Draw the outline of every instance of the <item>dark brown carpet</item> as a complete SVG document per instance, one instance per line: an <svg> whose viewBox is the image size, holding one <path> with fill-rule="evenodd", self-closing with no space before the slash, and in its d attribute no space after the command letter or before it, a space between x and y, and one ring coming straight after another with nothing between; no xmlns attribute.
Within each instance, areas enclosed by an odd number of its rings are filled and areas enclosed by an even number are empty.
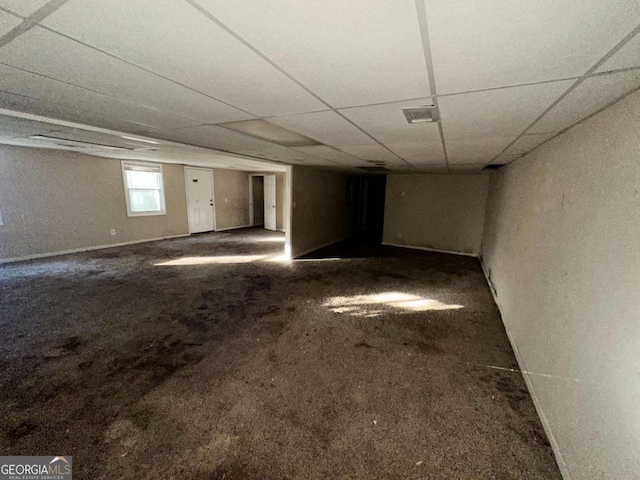
<svg viewBox="0 0 640 480"><path fill-rule="evenodd" d="M559 479L551 450L520 374L514 357L477 259L391 248L333 248L297 262L268 262L283 250L282 235L251 228L233 233L218 233L0 266L0 454L73 455L76 479L428 479Z"/></svg>

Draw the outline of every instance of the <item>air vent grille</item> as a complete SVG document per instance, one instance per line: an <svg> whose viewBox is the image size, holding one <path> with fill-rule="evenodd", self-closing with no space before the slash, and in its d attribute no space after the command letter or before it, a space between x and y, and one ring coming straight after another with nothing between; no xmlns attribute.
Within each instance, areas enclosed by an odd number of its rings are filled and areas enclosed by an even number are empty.
<svg viewBox="0 0 640 480"><path fill-rule="evenodd" d="M495 164L489 164L491 165L487 165L482 169L485 170L489 171L493 170L496 170L504 166L505 165Z"/></svg>
<svg viewBox="0 0 640 480"><path fill-rule="evenodd" d="M406 108L402 109L405 116L409 124L433 122L437 121L436 115L436 111L435 106L425 106L421 107Z"/></svg>

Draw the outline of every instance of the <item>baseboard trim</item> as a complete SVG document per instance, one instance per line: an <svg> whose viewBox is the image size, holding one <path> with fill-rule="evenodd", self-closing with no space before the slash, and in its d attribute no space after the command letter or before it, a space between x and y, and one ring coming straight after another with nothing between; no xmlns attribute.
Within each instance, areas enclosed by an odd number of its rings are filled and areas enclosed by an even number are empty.
<svg viewBox="0 0 640 480"><path fill-rule="evenodd" d="M313 252L327 247L343 241L349 238L351 236L347 235L337 240L334 240L326 243L320 246L314 247L303 252L299 253L298 253L294 256L292 256L292 259L299 259L299 257L306 255Z"/></svg>
<svg viewBox="0 0 640 480"><path fill-rule="evenodd" d="M499 301L495 287L489 275L482 257L479 257L482 269L495 303L499 310L503 326L513 350L523 378L526 384L537 412L549 441L562 477L566 480L571 480L571 476L556 439L551 431L548 420L544 412L527 370L526 365L520 353L516 343L504 319L505 317L502 306Z"/></svg>
<svg viewBox="0 0 640 480"><path fill-rule="evenodd" d="M458 255L466 256L476 258L480 257L476 254L446 250L424 247L387 243L383 242L382 245L396 247L411 249L438 253L442 253Z"/></svg>
<svg viewBox="0 0 640 480"><path fill-rule="evenodd" d="M51 252L20 257L16 257L5 259L0 259L0 264L4 264L52 257L97 250L119 247L131 245L165 240L190 236L190 234L179 234L176 235L140 240L95 246Z"/></svg>
<svg viewBox="0 0 640 480"><path fill-rule="evenodd" d="M220 232L225 231L238 229L247 228L254 226L254 225L249 224L247 225L237 226L224 228L220 229L216 229L215 232Z"/></svg>

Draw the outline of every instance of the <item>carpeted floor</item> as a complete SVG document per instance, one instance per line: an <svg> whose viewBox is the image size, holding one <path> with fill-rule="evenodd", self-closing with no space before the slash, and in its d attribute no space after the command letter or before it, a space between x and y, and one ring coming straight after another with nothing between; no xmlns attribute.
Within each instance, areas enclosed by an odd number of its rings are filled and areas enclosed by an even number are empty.
<svg viewBox="0 0 640 480"><path fill-rule="evenodd" d="M283 235L255 228L229 233L210 234L0 266L0 455L72 455L76 479L452 479L560 479L552 453L523 381L477 259L383 247L362 249L346 244L294 262L276 261L283 250Z"/></svg>

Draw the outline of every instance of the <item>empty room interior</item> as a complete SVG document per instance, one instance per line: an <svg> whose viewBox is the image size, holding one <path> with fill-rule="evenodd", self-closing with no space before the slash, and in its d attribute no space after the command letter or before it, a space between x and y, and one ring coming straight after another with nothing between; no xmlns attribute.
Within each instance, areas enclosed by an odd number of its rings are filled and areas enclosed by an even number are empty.
<svg viewBox="0 0 640 480"><path fill-rule="evenodd" d="M81 479L639 479L640 471L640 1L636 0L235 0L0 0L0 476L27 473L28 457L41 457Z"/></svg>

